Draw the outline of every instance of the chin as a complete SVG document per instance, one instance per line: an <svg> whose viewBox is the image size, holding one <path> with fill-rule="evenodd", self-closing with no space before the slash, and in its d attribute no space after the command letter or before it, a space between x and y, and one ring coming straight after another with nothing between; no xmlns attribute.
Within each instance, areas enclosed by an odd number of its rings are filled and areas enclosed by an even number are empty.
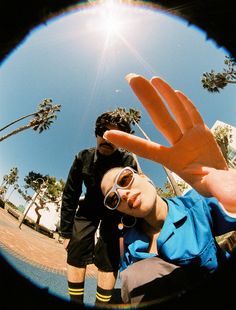
<svg viewBox="0 0 236 310"><path fill-rule="evenodd" d="M99 150L100 154L107 156L108 156L114 153L114 150L112 149L106 149L102 148L100 149Z"/></svg>
<svg viewBox="0 0 236 310"><path fill-rule="evenodd" d="M107 156L109 156L113 154L114 152L115 151L112 151L108 152L103 152L102 155Z"/></svg>

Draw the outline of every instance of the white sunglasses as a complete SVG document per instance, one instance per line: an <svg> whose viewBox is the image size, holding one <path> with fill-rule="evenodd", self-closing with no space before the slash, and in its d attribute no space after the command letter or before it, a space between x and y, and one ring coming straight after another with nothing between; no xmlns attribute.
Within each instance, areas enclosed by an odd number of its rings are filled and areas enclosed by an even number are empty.
<svg viewBox="0 0 236 310"><path fill-rule="evenodd" d="M134 180L134 176L135 172L132 168L128 167L124 167L119 173L116 177L114 184L112 187L105 196L104 200L104 204L108 209L113 210L117 209L119 205L121 199L119 194L116 189L124 189L130 186Z"/></svg>

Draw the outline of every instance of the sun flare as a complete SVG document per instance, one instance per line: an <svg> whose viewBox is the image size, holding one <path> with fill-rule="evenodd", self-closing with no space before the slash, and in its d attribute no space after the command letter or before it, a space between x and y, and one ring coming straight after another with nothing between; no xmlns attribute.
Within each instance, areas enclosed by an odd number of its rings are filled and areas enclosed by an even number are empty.
<svg viewBox="0 0 236 310"><path fill-rule="evenodd" d="M121 4L119 0L105 0L100 4L100 8L97 21L97 30L102 32L106 34L107 36L112 37L113 37L120 34L121 32L125 30L125 25L127 22L127 13L125 9Z"/></svg>

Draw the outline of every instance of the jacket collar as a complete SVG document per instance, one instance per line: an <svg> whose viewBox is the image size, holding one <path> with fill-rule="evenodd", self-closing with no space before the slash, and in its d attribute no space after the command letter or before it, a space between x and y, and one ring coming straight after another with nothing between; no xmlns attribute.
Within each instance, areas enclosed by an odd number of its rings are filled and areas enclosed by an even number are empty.
<svg viewBox="0 0 236 310"><path fill-rule="evenodd" d="M158 239L158 248L160 249L167 239L168 239L174 234L177 229L183 225L187 218L188 211L187 213L187 211L183 205L182 201L176 197L175 198L174 200L170 199L162 199L165 200L168 206L168 213L163 226L161 230L161 232Z"/></svg>

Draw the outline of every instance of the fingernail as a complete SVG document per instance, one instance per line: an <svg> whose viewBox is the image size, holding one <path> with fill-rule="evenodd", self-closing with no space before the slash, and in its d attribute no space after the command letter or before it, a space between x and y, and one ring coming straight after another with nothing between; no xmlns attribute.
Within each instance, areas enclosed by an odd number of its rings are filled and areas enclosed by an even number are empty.
<svg viewBox="0 0 236 310"><path fill-rule="evenodd" d="M103 135L103 139L106 140L108 140L106 136L107 134L107 130Z"/></svg>
<svg viewBox="0 0 236 310"><path fill-rule="evenodd" d="M132 78L137 77L138 77L138 75L134 73L130 73L126 75L125 78L128 82L129 83Z"/></svg>

